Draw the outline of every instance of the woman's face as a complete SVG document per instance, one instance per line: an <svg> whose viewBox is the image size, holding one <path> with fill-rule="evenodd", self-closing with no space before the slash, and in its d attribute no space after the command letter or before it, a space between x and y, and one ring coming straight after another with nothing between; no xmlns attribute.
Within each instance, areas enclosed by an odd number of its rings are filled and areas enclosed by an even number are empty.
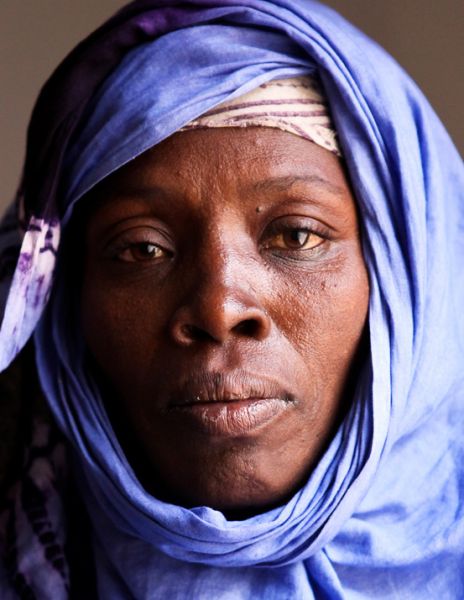
<svg viewBox="0 0 464 600"><path fill-rule="evenodd" d="M284 501L301 484L328 443L347 405L347 384L365 324L368 302L368 278L363 258L355 203L339 160L329 152L308 141L274 128L200 130L178 133L107 178L86 199L92 206L86 229L86 252L82 298L82 320L85 339L103 383L104 399L118 435L144 486L155 495L187 506L206 505L237 515L266 509Z"/></svg>

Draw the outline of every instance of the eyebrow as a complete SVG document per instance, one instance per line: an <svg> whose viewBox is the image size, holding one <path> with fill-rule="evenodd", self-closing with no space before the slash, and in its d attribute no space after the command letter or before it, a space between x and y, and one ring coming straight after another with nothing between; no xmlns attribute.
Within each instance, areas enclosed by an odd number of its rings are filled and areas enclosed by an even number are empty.
<svg viewBox="0 0 464 600"><path fill-rule="evenodd" d="M340 196L345 195L346 191L341 187L318 175L307 175L305 176L285 176L265 179L254 183L252 187L254 190L259 192L271 190L284 191L296 184L301 183L315 185L323 188L332 194Z"/></svg>
<svg viewBox="0 0 464 600"><path fill-rule="evenodd" d="M315 186L327 192L332 196L342 198L346 197L346 190L340 186L331 182L327 179L316 174L309 175L294 175L270 177L251 183L247 188L259 193L263 193L268 191L281 192L287 191L293 186L299 184L303 184ZM130 185L119 187L108 196L104 195L101 199L100 206L104 206L108 203L114 203L114 196L121 200L128 198L132 199L137 198L142 201L148 201L153 202L154 197L159 201L165 199L166 195L172 193L161 186L155 185L150 185L149 187L141 186L137 183L131 183Z"/></svg>

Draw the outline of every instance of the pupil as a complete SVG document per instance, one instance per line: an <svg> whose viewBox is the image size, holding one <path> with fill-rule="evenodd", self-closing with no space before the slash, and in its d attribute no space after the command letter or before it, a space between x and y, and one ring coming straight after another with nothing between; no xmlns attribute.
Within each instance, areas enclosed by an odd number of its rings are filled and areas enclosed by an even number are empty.
<svg viewBox="0 0 464 600"><path fill-rule="evenodd" d="M306 241L308 237L308 232L304 230L292 230L290 233L290 240L291 245L296 246L303 246Z"/></svg>
<svg viewBox="0 0 464 600"><path fill-rule="evenodd" d="M147 243L141 243L134 247L133 251L134 255L140 259L148 259L156 256L157 246L153 244Z"/></svg>
<svg viewBox="0 0 464 600"><path fill-rule="evenodd" d="M155 246L152 244L144 244L142 247L142 249L143 253L147 255L151 255L153 254L155 250Z"/></svg>

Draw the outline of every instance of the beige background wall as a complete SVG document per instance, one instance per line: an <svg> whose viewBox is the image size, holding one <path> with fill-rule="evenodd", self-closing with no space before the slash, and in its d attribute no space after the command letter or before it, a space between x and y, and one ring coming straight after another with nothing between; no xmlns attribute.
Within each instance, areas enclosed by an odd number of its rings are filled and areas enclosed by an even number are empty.
<svg viewBox="0 0 464 600"><path fill-rule="evenodd" d="M62 57L87 33L125 2L118 0L0 0L0 208L12 198L18 178L24 152L25 131L32 106L41 84ZM327 0L327 4L333 6L379 42L397 58L422 87L450 131L460 150L464 152L464 0Z"/></svg>

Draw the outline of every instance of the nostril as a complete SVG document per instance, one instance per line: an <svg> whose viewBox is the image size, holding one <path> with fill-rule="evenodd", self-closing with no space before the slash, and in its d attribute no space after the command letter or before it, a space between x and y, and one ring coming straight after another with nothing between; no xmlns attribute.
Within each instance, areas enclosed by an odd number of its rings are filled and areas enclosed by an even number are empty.
<svg viewBox="0 0 464 600"><path fill-rule="evenodd" d="M221 343L225 342L230 335L245 338L254 338L258 340L264 339L268 335L270 328L270 322L265 311L254 307L247 307L237 303L232 303L220 309L207 307L210 310L195 311L190 307L184 306L177 310L169 326L169 331L175 342L184 346L190 346L196 343L216 342Z"/></svg>
<svg viewBox="0 0 464 600"><path fill-rule="evenodd" d="M210 340L211 338L207 331L206 331L201 328L194 325L188 324L184 324L181 328L182 337L186 340L191 341L195 341Z"/></svg>
<svg viewBox="0 0 464 600"><path fill-rule="evenodd" d="M260 325L257 319L245 319L236 325L232 330L237 334L249 337L256 337L259 333Z"/></svg>

